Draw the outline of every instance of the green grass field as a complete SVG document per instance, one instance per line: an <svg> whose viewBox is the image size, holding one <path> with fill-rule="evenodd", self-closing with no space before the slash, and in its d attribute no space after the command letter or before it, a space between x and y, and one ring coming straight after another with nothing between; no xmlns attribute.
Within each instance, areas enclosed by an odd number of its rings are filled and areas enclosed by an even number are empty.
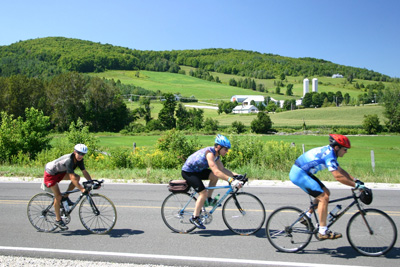
<svg viewBox="0 0 400 267"><path fill-rule="evenodd" d="M230 78L240 79L239 76L214 73L212 74L221 78L222 84L218 84L214 82L210 82L188 76L190 68L182 66L187 75L160 72L140 71L139 78L135 76L136 71L109 71L102 73L92 73L91 75L110 79L119 80L123 83L142 87L149 90L173 93L180 93L185 97L195 96L202 103L190 103L190 105L205 106L205 102L211 104L219 103L221 100L228 101L234 95L258 95L271 96L277 99L298 98L302 95L302 86L303 82L301 77L287 77L288 83L294 83L294 97L289 97L267 93L262 94L258 92L226 85ZM269 114L273 122L273 127L291 126L296 127L303 125L303 120L308 126L339 125L353 125L360 126L365 115L378 114L381 124L384 124L383 107L378 105L366 105L364 106L347 106L289 111L279 113ZM353 97L355 97L362 92L353 88L353 85L346 83L344 78L340 79L334 79L327 77L317 77L323 84L318 87L320 92L336 91L340 90L343 94L347 92ZM235 121L242 121L247 127L256 116L255 114L222 114L218 115L217 111L212 109L203 109L205 118L209 117L218 120L221 126L229 126ZM152 118L158 118L158 113L162 107L162 102L158 101L151 101ZM267 88L273 87L273 80L258 80L256 81L266 83ZM139 102L127 102L128 107L132 109L139 107ZM375 82L367 81L358 81L366 85Z"/></svg>
<svg viewBox="0 0 400 267"><path fill-rule="evenodd" d="M273 127L285 127L289 126L294 127L301 127L304 121L307 126L322 126L326 125L347 126L361 126L365 115L370 115L377 114L381 125L384 125L385 118L383 114L384 110L384 107L379 105L366 105L362 106L346 106L311 109L303 109L291 111L287 111L278 113L268 113L273 123ZM211 118L219 121L219 126L231 126L232 122L239 121L245 125L250 126L252 120L256 118L257 114L218 114L216 110L210 109L203 109L204 113L204 118ZM158 101L151 101L151 114L153 118L158 118L158 114L162 107L162 102ZM131 109L139 108L139 103L127 101L127 106ZM187 105L201 106L205 105L201 103L190 103ZM141 122L144 123L143 119ZM186 108L191 109L191 107Z"/></svg>

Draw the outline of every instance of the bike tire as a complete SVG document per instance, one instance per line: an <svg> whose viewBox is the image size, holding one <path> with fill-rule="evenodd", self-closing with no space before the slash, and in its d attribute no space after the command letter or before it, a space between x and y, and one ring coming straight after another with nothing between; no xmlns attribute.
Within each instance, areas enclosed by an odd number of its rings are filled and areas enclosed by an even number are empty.
<svg viewBox="0 0 400 267"><path fill-rule="evenodd" d="M263 225L265 221L266 214L264 206L262 202L254 195L250 193L244 192L233 194L224 202L222 210L222 214L224 222L229 229L233 232L240 235L250 235L256 233Z"/></svg>
<svg viewBox="0 0 400 267"><path fill-rule="evenodd" d="M278 250L284 252L294 253L302 250L310 243L313 233L311 220L306 216L302 215L305 220L305 224L300 223L300 221L296 222L303 213L299 208L289 206L285 206L277 209L271 213L266 223L266 234L270 244Z"/></svg>
<svg viewBox="0 0 400 267"><path fill-rule="evenodd" d="M30 222L34 228L41 232L50 232L54 231L57 227L55 224L56 218L54 207L54 196L48 193L40 193L33 196L28 203L27 210L27 215Z"/></svg>
<svg viewBox="0 0 400 267"><path fill-rule="evenodd" d="M100 194L92 194L89 196L85 196L82 201L79 208L79 214L80 220L83 226L90 232L94 234L105 234L111 231L115 225L117 220L117 213L116 208L111 200L105 196Z"/></svg>
<svg viewBox="0 0 400 267"><path fill-rule="evenodd" d="M395 224L391 217L381 210L375 209L366 209L358 212L351 217L348 223L346 231L348 241L355 250L361 254L367 256L380 256L385 254L392 249L397 239L397 229ZM372 234L368 229L366 221L372 230ZM361 213L361 211L364 215L364 219Z"/></svg>
<svg viewBox="0 0 400 267"><path fill-rule="evenodd" d="M189 220L192 216L194 211L196 201L196 197L191 197L189 193L172 193L166 197L162 204L161 209L161 215L164 222L168 228L177 233L188 233L192 231L196 228ZM183 211L181 210L187 205Z"/></svg>

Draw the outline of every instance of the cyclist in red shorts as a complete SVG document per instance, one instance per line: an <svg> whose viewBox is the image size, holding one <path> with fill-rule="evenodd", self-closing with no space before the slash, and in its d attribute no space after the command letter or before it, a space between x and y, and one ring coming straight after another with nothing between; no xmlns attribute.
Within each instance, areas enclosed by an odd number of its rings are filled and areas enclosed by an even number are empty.
<svg viewBox="0 0 400 267"><path fill-rule="evenodd" d="M87 180L91 180L91 176L85 169L83 157L88 151L87 145L82 144L77 144L74 148L74 152L71 154L67 154L57 159L46 164L45 168L44 177L44 185L52 190L55 197L54 204L56 216L56 220L55 225L59 227L62 230L68 230L68 228L62 220L60 214L60 207L61 201L67 200L69 206L74 204L66 195L65 198L67 199L62 199L61 192L58 183L62 180L70 180L71 182L68 187L67 191L73 190L76 186L83 194L85 191L84 187L79 183L81 177L73 171L78 167L79 167L82 173Z"/></svg>

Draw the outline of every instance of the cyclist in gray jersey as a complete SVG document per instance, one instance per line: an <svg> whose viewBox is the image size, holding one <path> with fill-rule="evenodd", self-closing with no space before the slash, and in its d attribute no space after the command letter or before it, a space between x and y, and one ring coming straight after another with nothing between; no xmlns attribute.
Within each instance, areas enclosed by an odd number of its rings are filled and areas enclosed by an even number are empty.
<svg viewBox="0 0 400 267"><path fill-rule="evenodd" d="M238 180L231 178L239 174L237 174L227 169L226 169L220 159L220 157L226 155L231 146L230 142L224 135L217 135L215 142L214 147L206 147L192 154L186 161L182 168L182 177L186 180L189 185L193 187L195 191L199 193L199 196L196 202L192 218L190 220L195 226L201 229L206 229L199 217L201 209L203 206L207 198L210 199L214 190L206 190L202 180L210 180L209 185L211 187L215 186L219 178L229 182L231 186L240 188L243 184Z"/></svg>
<svg viewBox="0 0 400 267"><path fill-rule="evenodd" d="M71 182L68 187L67 191L73 190L76 186L82 193L86 193L84 188L79 182L81 177L73 171L78 167L79 167L83 175L87 180L92 180L90 175L85 168L84 163L83 157L88 151L87 145L81 144L77 144L74 148L74 152L70 154L67 154L53 161L46 164L44 174L44 184L46 187L51 189L54 195L54 204L56 216L56 220L55 224L62 230L67 230L68 228L62 220L60 214L60 209L61 201L67 201L70 206L74 203L67 197L67 194L63 200L61 193L58 183L62 180L70 180Z"/></svg>

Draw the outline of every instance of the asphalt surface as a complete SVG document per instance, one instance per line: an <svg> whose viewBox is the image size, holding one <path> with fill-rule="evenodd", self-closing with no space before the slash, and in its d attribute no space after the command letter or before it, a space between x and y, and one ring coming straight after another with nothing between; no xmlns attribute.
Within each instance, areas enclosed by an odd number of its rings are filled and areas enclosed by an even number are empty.
<svg viewBox="0 0 400 267"><path fill-rule="evenodd" d="M20 178L0 178L0 255L7 256L93 261L114 264L153 264L185 266L254 266L258 265L279 266L397 266L400 255L400 243L398 239L394 248L387 255L375 258L362 256L353 250L346 239L345 231L347 222L354 210L345 215L335 226L334 230L343 233L344 237L338 240L320 242L313 239L311 243L303 252L294 254L277 252L269 243L265 235L265 226L253 236L238 236L225 227L220 210L214 214L212 223L208 225L206 230L199 230L189 234L173 234L164 224L161 218L160 209L163 199L169 194L165 185L159 185L124 183L113 183L107 180L104 187L97 192L107 196L114 202L118 211L118 220L113 230L108 235L94 235L85 230L79 220L78 211L73 212L69 230L64 232L42 233L36 231L30 224L26 215L26 207L29 200L34 194L42 192L40 188L40 179ZM292 205L303 209L308 205L309 197L289 182L271 181L262 182L254 181L244 187L244 191L254 193L264 203L268 217L273 210L281 206ZM391 216L398 226L400 222L400 185L366 184L374 190L374 200L371 207L383 210ZM350 192L349 188L336 183L328 183L333 198L347 196ZM61 187L66 188L68 183L62 183Z"/></svg>

